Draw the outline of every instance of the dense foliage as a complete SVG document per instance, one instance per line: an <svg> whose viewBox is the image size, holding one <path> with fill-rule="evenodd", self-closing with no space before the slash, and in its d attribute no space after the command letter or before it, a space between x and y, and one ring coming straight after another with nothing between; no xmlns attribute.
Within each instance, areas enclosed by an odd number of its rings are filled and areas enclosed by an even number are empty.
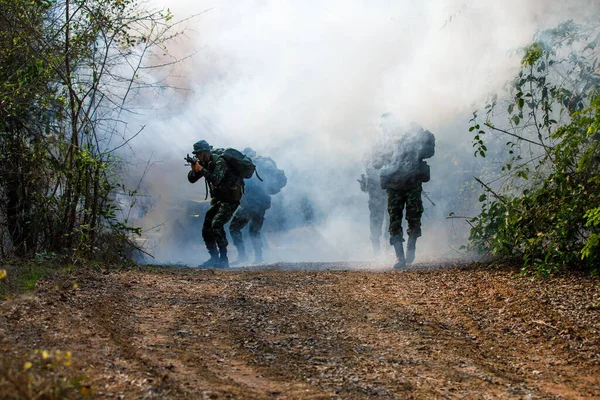
<svg viewBox="0 0 600 400"><path fill-rule="evenodd" d="M130 100L143 89L153 87L148 65L143 62L153 55L152 49L164 50L164 42L173 36L170 13L144 11L134 0L0 0L0 222L0 256L30 257L40 253L72 256L121 258L129 236L137 232L119 214L118 192L130 194L120 183L117 171L121 167L115 151L136 135L124 121Z"/></svg>
<svg viewBox="0 0 600 400"><path fill-rule="evenodd" d="M538 33L533 43L524 49L520 72L508 86L507 96L495 97L486 107L484 122L475 111L470 130L475 133L473 144L476 156L483 157L490 154L489 142L506 140L502 153L503 165L500 175L491 181L480 181L486 192L479 197L482 204L480 215L470 220L472 226L470 241L481 251L487 251L496 256L523 259L524 271L546 274L565 268L573 268L597 271L600 258L600 73L598 62L600 39L599 24L583 26L569 21L556 28Z"/></svg>

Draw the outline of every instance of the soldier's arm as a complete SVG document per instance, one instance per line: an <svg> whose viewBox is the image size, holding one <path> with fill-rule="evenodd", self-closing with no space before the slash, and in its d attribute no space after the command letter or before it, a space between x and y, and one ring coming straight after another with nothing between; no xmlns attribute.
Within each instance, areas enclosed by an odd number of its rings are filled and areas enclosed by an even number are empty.
<svg viewBox="0 0 600 400"><path fill-rule="evenodd" d="M192 170L191 169L188 173L188 180L190 183L194 183L198 181L202 176L201 177L200 173L197 173Z"/></svg>
<svg viewBox="0 0 600 400"><path fill-rule="evenodd" d="M194 159L190 159L189 154L186 159L191 165L191 169L188 173L188 180L190 183L194 183L199 180L202 176L200 173L202 169L201 165L199 163L196 158L195 156Z"/></svg>
<svg viewBox="0 0 600 400"><path fill-rule="evenodd" d="M215 163L215 167L213 172L209 172L205 167L198 173L202 176L210 183L214 186L218 185L224 177L227 171L227 164L224 158L220 157L216 157Z"/></svg>

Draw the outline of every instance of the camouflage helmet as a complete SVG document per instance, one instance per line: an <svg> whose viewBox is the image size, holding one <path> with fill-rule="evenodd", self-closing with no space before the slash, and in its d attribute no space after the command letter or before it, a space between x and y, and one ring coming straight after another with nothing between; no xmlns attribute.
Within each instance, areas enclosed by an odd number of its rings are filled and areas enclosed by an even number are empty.
<svg viewBox="0 0 600 400"><path fill-rule="evenodd" d="M256 157L257 153L250 147L245 147L247 148L243 149L242 153L248 157L252 158Z"/></svg>
<svg viewBox="0 0 600 400"><path fill-rule="evenodd" d="M212 146L208 144L208 142L204 140L201 140L193 144L193 151L192 153L196 154L205 151L209 151L213 148Z"/></svg>

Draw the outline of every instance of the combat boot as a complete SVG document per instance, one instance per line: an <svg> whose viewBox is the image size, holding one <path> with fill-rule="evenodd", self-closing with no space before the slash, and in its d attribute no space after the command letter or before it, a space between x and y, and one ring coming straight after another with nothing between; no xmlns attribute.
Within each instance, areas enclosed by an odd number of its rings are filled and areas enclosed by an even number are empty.
<svg viewBox="0 0 600 400"><path fill-rule="evenodd" d="M238 255L236 260L231 263L231 265L243 265L247 263L248 259L247 255L246 254L245 249L243 244L239 245L235 245L238 251Z"/></svg>
<svg viewBox="0 0 600 400"><path fill-rule="evenodd" d="M210 258L206 261L198 266L200 268L212 268L216 266L219 261L219 254L216 248L214 249L208 249L210 256Z"/></svg>
<svg viewBox="0 0 600 400"><path fill-rule="evenodd" d="M238 266L243 266L248 263L248 258L246 254L244 253L238 253L238 256L236 260L232 262L231 261L231 265Z"/></svg>
<svg viewBox="0 0 600 400"><path fill-rule="evenodd" d="M216 268L229 268L229 262L227 254L227 250L226 248L224 249L220 249L220 255L218 261L217 265L216 263Z"/></svg>
<svg viewBox="0 0 600 400"><path fill-rule="evenodd" d="M403 269L407 266L406 265L403 249L403 243L401 242L395 242L394 247L396 255L396 261L394 265L394 269Z"/></svg>
<svg viewBox="0 0 600 400"><path fill-rule="evenodd" d="M396 261L393 267L395 269L404 269L406 265L403 248L403 240L401 236L397 235L391 237L390 241L394 248L396 255Z"/></svg>
<svg viewBox="0 0 600 400"><path fill-rule="evenodd" d="M415 258L416 246L417 237L415 236L411 236L409 235L407 243L406 262L408 264L412 264Z"/></svg>
<svg viewBox="0 0 600 400"><path fill-rule="evenodd" d="M252 238L252 242L253 244L255 257L254 264L260 264L264 262L262 252L262 239L259 237L254 237Z"/></svg>
<svg viewBox="0 0 600 400"><path fill-rule="evenodd" d="M259 249L255 249L255 255L254 264L260 264L264 262L262 254L262 250L260 247Z"/></svg>

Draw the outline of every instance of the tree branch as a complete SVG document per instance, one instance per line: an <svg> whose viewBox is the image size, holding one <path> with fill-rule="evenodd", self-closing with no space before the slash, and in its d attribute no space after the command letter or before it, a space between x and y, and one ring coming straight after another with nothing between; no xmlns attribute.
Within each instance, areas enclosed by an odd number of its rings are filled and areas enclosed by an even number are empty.
<svg viewBox="0 0 600 400"><path fill-rule="evenodd" d="M486 184L478 178L474 176L472 177L489 192L500 201L504 204L506 204L506 199L502 196L496 193Z"/></svg>
<svg viewBox="0 0 600 400"><path fill-rule="evenodd" d="M484 125L489 128L496 131L504 133L508 135L519 139L529 143L537 145L549 150L553 150L555 148L554 147L546 145L543 143L536 142L529 139L524 138L518 135L502 129L495 127L488 122L485 122Z"/></svg>

